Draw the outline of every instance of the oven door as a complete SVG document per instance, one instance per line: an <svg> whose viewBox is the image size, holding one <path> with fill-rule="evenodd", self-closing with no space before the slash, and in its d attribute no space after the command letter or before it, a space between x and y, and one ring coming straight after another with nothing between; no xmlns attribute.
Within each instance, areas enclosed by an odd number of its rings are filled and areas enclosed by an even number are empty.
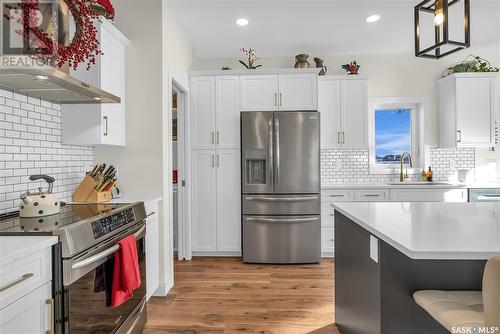
<svg viewBox="0 0 500 334"><path fill-rule="evenodd" d="M145 223L140 223L107 241L81 256L63 261L64 273L63 272L64 294L65 333L76 334L80 333L107 334L125 330L119 326L130 327L130 333L140 333L145 323L146 268L145 253ZM133 291L133 296L118 307L111 307L111 296L114 262L114 253L117 248L116 242L130 234L136 235L141 284L139 288Z"/></svg>

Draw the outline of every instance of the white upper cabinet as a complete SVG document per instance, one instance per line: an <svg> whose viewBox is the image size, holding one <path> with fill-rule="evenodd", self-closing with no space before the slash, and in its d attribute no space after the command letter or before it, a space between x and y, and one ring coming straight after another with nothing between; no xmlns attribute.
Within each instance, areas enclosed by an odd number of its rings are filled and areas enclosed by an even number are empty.
<svg viewBox="0 0 500 334"><path fill-rule="evenodd" d="M495 88L496 74L486 73L462 73L460 74L454 74L442 79L438 81L439 93L439 111L440 147L490 147L495 145L494 127L495 117Z"/></svg>
<svg viewBox="0 0 500 334"><path fill-rule="evenodd" d="M241 111L247 111L304 110L317 110L317 74L313 73L302 73L298 74L241 75Z"/></svg>
<svg viewBox="0 0 500 334"><path fill-rule="evenodd" d="M240 145L240 83L239 76L216 76L216 130L215 141L218 149L238 149Z"/></svg>
<svg viewBox="0 0 500 334"><path fill-rule="evenodd" d="M318 81L318 110L321 114L321 149L344 148L364 148L368 147L367 138L367 80L357 77L349 78L334 76L322 76Z"/></svg>
<svg viewBox="0 0 500 334"><path fill-rule="evenodd" d="M239 122L240 113L239 76L199 76L195 77L191 77L191 94L192 126L193 149L238 149L240 140L239 136L240 120Z"/></svg>
<svg viewBox="0 0 500 334"><path fill-rule="evenodd" d="M317 110L317 76L309 74L281 74L279 77L279 100L278 102L280 110Z"/></svg>
<svg viewBox="0 0 500 334"><path fill-rule="evenodd" d="M240 75L241 85L241 111L267 111L278 110L278 75Z"/></svg>
<svg viewBox="0 0 500 334"><path fill-rule="evenodd" d="M121 103L89 104L64 104L62 112L62 141L66 144L89 145L112 145L125 146L125 105L126 101L125 90L125 47L129 42L117 28L104 18L102 22L94 21L96 27L101 50L104 54L96 56L96 63L87 71L87 64L80 64L76 70L71 70L70 75L121 98Z"/></svg>
<svg viewBox="0 0 500 334"><path fill-rule="evenodd" d="M215 122L216 100L216 94L215 77L211 76L203 76L199 77L191 77L191 94L192 134L192 141L193 149L211 149L215 144Z"/></svg>

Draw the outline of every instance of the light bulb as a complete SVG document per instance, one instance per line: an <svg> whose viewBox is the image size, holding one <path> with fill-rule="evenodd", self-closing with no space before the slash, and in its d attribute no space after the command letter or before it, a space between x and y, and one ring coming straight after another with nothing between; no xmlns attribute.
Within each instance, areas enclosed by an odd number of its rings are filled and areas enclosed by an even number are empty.
<svg viewBox="0 0 500 334"><path fill-rule="evenodd" d="M441 10L437 10L434 17L433 22L435 26L441 26L443 24L444 20L444 15L442 9Z"/></svg>

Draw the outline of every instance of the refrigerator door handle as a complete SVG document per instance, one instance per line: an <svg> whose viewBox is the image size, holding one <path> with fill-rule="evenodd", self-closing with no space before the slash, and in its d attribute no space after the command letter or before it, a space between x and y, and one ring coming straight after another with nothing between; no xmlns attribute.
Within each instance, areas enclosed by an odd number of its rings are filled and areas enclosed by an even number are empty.
<svg viewBox="0 0 500 334"><path fill-rule="evenodd" d="M280 136L279 119L275 117L275 161L275 176L274 174L275 182L275 191L277 191L279 184L280 163Z"/></svg>
<svg viewBox="0 0 500 334"><path fill-rule="evenodd" d="M264 218L250 217L246 217L245 220L248 221L268 222L271 223L294 223L309 222L318 221L319 217L298 218Z"/></svg>
<svg viewBox="0 0 500 334"><path fill-rule="evenodd" d="M320 198L317 196L310 196L306 197L247 197L243 198L246 200L253 201L280 201L287 202L304 201L308 201L317 200Z"/></svg>
<svg viewBox="0 0 500 334"><path fill-rule="evenodd" d="M269 184L272 185L273 183L273 175L274 171L273 160L273 154L274 156L273 149L274 145L273 138L273 118L271 118L268 123L269 127L269 132L268 130L269 138L269 149L268 147L269 152L268 156L269 166L269 171L268 169L269 175Z"/></svg>

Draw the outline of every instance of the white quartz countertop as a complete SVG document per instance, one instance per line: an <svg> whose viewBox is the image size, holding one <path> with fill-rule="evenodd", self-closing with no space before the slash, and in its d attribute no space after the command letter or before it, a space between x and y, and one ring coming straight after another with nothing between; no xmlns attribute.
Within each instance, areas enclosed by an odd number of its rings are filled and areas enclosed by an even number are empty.
<svg viewBox="0 0 500 334"><path fill-rule="evenodd" d="M158 202L162 200L162 197L151 197L131 196L123 196L119 198L114 198L109 201L105 202L102 202L102 204L109 203L125 203L146 202ZM66 203L69 204L82 204L82 203L86 204L88 202L75 202L70 200Z"/></svg>
<svg viewBox="0 0 500 334"><path fill-rule="evenodd" d="M460 183L455 184L442 182L444 183L428 184L406 184L404 183L395 185L386 183L384 184L335 184L337 185L322 184L321 187L322 190L335 190L358 189L452 189L489 188L500 188L500 183L493 182L491 183L474 183L470 184Z"/></svg>
<svg viewBox="0 0 500 334"><path fill-rule="evenodd" d="M0 236L0 267L12 262L23 258L27 255L38 251L44 248L50 247L58 242L58 237L54 236Z"/></svg>
<svg viewBox="0 0 500 334"><path fill-rule="evenodd" d="M332 203L335 209L377 237L413 259L467 259L484 260L500 254L500 203L484 203L402 202L390 202L340 203Z"/></svg>

